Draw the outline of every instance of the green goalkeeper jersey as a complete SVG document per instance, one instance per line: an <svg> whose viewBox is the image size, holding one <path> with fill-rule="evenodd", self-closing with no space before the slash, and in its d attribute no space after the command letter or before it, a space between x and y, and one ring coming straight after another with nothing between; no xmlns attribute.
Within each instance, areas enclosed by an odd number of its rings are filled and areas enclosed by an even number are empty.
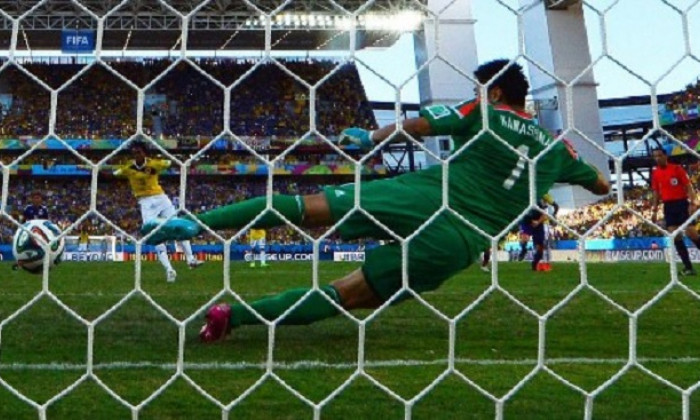
<svg viewBox="0 0 700 420"><path fill-rule="evenodd" d="M551 135L537 125L530 115L518 112L508 107L487 105L488 130L483 131L483 115L480 102L475 100L461 103L455 106L436 105L423 108L419 114L428 120L434 135L450 135L455 143L455 149L449 167L448 194L449 206L468 220L491 235L497 234L522 214L529 205L529 188L530 176L528 162L518 156L513 150L517 150L531 158L535 157L554 141ZM556 182L568 183L588 187L594 186L598 176L596 170L580 158L568 141L558 141L537 161L535 186L537 197L543 197ZM396 180L410 185L427 198L441 202L443 169L441 165L436 165L425 170L400 176Z"/></svg>

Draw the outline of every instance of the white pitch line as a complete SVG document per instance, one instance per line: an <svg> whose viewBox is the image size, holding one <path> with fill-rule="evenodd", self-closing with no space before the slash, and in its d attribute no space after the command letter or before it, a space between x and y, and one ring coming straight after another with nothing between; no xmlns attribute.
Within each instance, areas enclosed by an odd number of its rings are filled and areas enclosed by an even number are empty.
<svg viewBox="0 0 700 420"><path fill-rule="evenodd" d="M273 368L281 370L327 369L353 369L357 368L357 363L331 363L320 361L307 360L294 362L274 362ZM86 364L58 363L35 364L21 363L0 363L0 370L15 370L79 371L87 368ZM229 370L266 369L267 365L263 363L246 362L222 363L216 362L212 363L185 363L184 368L194 370ZM176 370L176 363L159 363L143 361L145 362L121 362L99 363L93 365L94 370L108 370L131 369L154 368L166 370ZM365 361L365 367L370 368L432 366L448 365L448 359L439 359L435 360L401 360ZM513 366L536 365L537 359L503 360L473 359L457 358L454 363L465 365L494 366ZM581 358L556 358L546 360L545 364L549 366L554 365L577 364L589 365L602 364L626 364L628 359L619 358L605 359ZM685 357L681 358L637 358L638 363L668 363L673 364L700 363L700 358L692 357Z"/></svg>

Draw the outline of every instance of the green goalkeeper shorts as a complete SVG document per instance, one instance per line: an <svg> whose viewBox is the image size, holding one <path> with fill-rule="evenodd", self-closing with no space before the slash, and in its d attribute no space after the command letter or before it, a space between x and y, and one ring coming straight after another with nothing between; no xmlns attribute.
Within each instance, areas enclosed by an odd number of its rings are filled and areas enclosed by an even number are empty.
<svg viewBox="0 0 700 420"><path fill-rule="evenodd" d="M390 243L368 250L362 270L368 283L382 300L386 301L402 289L404 284L402 246L382 225L403 238L411 235L439 210L439 197L426 197L423 192L390 179L362 183L360 207L373 217L376 222L359 211L353 213L337 228L344 240L369 237L377 239L389 239ZM488 247L490 241L465 225L454 215L442 213L407 242L407 267L406 286L419 293L436 289L446 280L475 261L480 253ZM333 220L338 221L353 209L354 203L354 185L350 184L338 187L325 187L325 192ZM395 302L410 297L404 288L403 292Z"/></svg>

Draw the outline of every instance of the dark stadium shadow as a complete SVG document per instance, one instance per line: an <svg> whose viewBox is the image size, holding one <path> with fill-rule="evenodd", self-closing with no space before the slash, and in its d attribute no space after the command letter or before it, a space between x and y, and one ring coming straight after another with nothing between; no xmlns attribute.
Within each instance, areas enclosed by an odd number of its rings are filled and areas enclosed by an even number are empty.
<svg viewBox="0 0 700 420"><path fill-rule="evenodd" d="M3 73L3 77L10 77L9 81L19 84L14 86L18 94L17 99L31 98L35 88L26 84L27 80L22 78L16 79L13 73L17 71L31 78L32 82L39 86L44 85L51 89L59 89L84 72L89 71L88 67L96 66L95 64L91 65L85 60L78 60L74 57L71 59L62 59L61 62L50 62L48 59L23 62L19 60L20 66L10 66L6 71L9 73ZM46 112L50 109L48 102Z"/></svg>
<svg viewBox="0 0 700 420"><path fill-rule="evenodd" d="M113 7L114 12L105 18L104 40L105 48L122 51L124 55L116 60L129 61L128 59L124 60L124 56L141 56L142 63L151 64L168 60L173 56L179 56L179 54L168 54L167 58L152 55L141 52L146 44L155 50L168 51L180 50L181 45L181 36L182 26L179 13L185 15L199 3L197 2L186 3L169 2L160 9L158 18L172 23L167 28L163 27L157 36L137 30L129 31L118 30L121 17L134 11L134 5L129 2L110 4L109 7Z"/></svg>
<svg viewBox="0 0 700 420"><path fill-rule="evenodd" d="M264 30L265 26L260 10L270 13L273 9L277 10L281 6L282 2L266 5L243 3L239 4L225 3L218 4L209 2L202 7L199 1L185 5L192 9L187 12L199 8L190 17L191 21L205 21L210 20L212 16L225 17L212 26L189 28L187 42L188 50L207 50L216 52L202 61L211 68L221 67L220 80L224 81L238 71L226 65L226 62L230 62L235 50L247 49L260 52L265 51L266 47ZM288 36L296 40L299 34L289 34L287 28L278 27L273 18L271 46L273 49L285 41ZM261 57L245 56L239 59L239 63L248 63ZM179 27L174 33L180 35ZM229 85L234 81L230 80L225 83Z"/></svg>

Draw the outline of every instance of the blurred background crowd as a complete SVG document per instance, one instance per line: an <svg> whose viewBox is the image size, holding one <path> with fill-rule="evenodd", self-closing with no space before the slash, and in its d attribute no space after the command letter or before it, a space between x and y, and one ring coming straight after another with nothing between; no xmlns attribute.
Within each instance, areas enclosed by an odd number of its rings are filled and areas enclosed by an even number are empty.
<svg viewBox="0 0 700 420"><path fill-rule="evenodd" d="M290 137L303 135L310 130L310 89L323 80L317 88L315 98L315 128L324 135L334 135L347 126L374 128L376 124L355 64L341 64L331 60L286 60L262 64L252 60L200 60L175 63L169 59L111 61L108 66L96 63L90 65L68 64L26 63L24 67L32 76L12 65L3 72L0 81L8 98L0 114L0 136L32 136L40 138L48 134L50 107L50 93L43 85L56 89L71 81L59 92L55 131L60 138L128 138L136 133L137 89L149 86L145 93L144 110L144 132L154 137L214 136L222 132L224 121L224 88L233 84L230 100L230 130L237 135Z"/></svg>

